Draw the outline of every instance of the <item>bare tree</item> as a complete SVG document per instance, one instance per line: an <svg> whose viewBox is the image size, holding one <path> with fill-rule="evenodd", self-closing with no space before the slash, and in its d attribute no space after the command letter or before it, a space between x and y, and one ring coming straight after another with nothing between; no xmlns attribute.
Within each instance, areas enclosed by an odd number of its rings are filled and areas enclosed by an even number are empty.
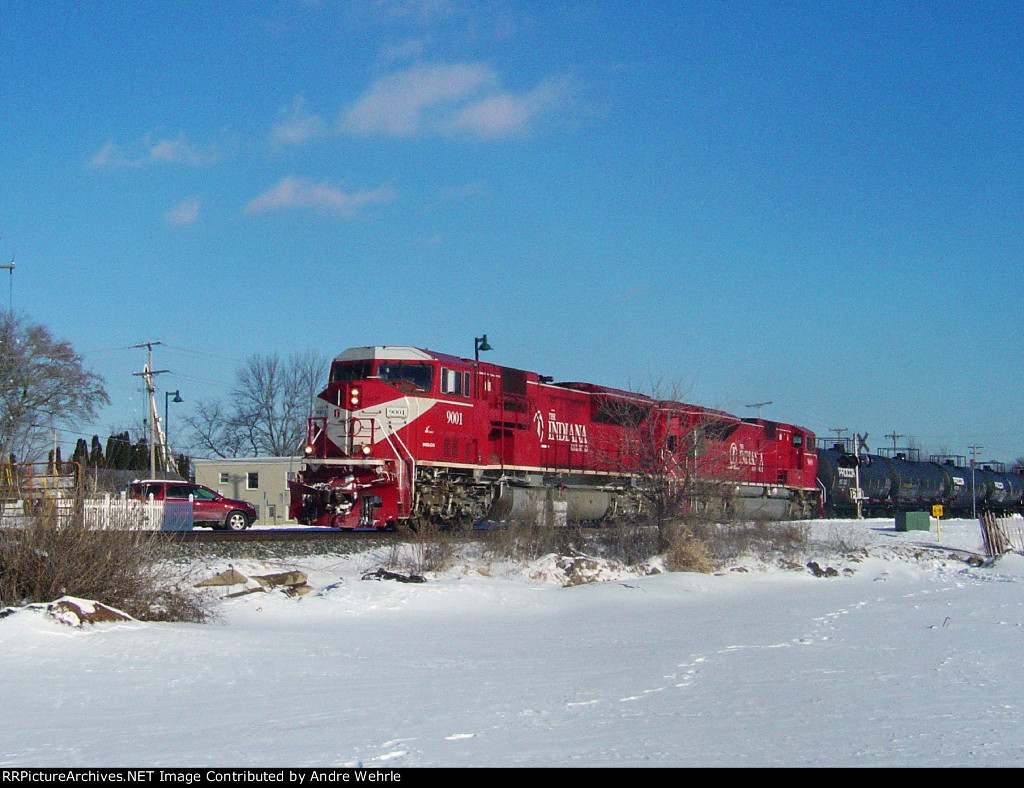
<svg viewBox="0 0 1024 788"><path fill-rule="evenodd" d="M229 412L227 406L220 400L201 400L194 405L194 413L184 419L191 432L191 442L197 454L224 458L245 455L248 444L245 426L237 422L234 412Z"/></svg>
<svg viewBox="0 0 1024 788"><path fill-rule="evenodd" d="M652 396L621 393L601 394L594 420L618 427L613 444L595 447L601 462L628 474L632 479L632 490L649 522L662 531L664 526L685 514L701 514L723 515L729 506L737 471L730 460L728 439L740 420L723 412L683 404L679 386L666 387L657 382L652 384Z"/></svg>
<svg viewBox="0 0 1024 788"><path fill-rule="evenodd" d="M82 359L68 342L56 339L45 326L27 322L10 312L0 313L0 457L6 458L13 454L23 461L35 461L42 457L52 438L52 430L59 426L72 424L76 421L93 421L100 407L110 403L101 377L85 369Z"/></svg>
<svg viewBox="0 0 1024 788"><path fill-rule="evenodd" d="M306 438L306 426L316 396L324 385L329 359L320 353L309 351L303 353L293 353L285 360L276 354L254 354L237 368L230 402L204 401L197 403L194 414L184 419L191 430L193 443L200 452L221 457L235 457L247 454L254 456L290 456L299 452Z"/></svg>

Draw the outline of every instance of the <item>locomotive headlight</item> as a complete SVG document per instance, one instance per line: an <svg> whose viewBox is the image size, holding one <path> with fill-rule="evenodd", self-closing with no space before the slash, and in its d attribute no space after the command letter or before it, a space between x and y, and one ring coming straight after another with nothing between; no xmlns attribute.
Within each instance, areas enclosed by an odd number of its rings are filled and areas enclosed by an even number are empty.
<svg viewBox="0 0 1024 788"><path fill-rule="evenodd" d="M361 397L361 391L359 387L354 386L350 389L349 400L350 406L354 409L360 405Z"/></svg>
<svg viewBox="0 0 1024 788"><path fill-rule="evenodd" d="M304 452L306 455L310 455L314 452L314 448L312 444L307 444L304 448Z"/></svg>
<svg viewBox="0 0 1024 788"><path fill-rule="evenodd" d="M365 456L369 456L372 450L370 445L366 444L360 448L361 453Z"/></svg>

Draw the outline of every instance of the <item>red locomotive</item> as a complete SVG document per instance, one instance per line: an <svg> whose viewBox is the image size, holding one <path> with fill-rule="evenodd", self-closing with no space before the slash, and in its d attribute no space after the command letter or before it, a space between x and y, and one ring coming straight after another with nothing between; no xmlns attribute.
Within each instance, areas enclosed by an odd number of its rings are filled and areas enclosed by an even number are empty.
<svg viewBox="0 0 1024 788"><path fill-rule="evenodd" d="M424 523L470 524L482 521L534 520L547 523L592 522L640 514L664 493L685 506L719 505L742 515L776 518L812 516L817 504L815 438L807 429L759 419L740 419L724 412L584 383L557 383L539 374L410 347L349 348L332 362L328 387L320 394L309 427L306 467L291 484L291 516L301 523L346 529L381 528Z"/></svg>

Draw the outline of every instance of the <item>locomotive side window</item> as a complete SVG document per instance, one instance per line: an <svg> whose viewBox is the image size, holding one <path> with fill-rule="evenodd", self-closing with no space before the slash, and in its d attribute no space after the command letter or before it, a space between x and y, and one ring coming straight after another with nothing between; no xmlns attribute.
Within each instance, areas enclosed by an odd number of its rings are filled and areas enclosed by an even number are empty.
<svg viewBox="0 0 1024 788"><path fill-rule="evenodd" d="M379 367L378 376L380 380L393 383L406 383L417 389L428 392L432 389L433 367L428 364L394 363L383 362Z"/></svg>
<svg viewBox="0 0 1024 788"><path fill-rule="evenodd" d="M453 394L459 396L470 396L470 373L442 368L441 373L441 392L445 394Z"/></svg>

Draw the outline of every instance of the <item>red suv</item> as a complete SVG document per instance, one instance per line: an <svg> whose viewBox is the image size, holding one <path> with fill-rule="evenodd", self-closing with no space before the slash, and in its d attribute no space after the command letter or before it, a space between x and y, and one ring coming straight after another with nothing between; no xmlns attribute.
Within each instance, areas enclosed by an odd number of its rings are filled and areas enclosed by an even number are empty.
<svg viewBox="0 0 1024 788"><path fill-rule="evenodd" d="M223 530L242 531L249 527L257 518L257 512L254 506L244 501L227 498L207 487L192 483L169 480L143 480L130 483L127 488L127 496L146 501L151 494L154 501L188 500L191 495L193 500L193 524Z"/></svg>

